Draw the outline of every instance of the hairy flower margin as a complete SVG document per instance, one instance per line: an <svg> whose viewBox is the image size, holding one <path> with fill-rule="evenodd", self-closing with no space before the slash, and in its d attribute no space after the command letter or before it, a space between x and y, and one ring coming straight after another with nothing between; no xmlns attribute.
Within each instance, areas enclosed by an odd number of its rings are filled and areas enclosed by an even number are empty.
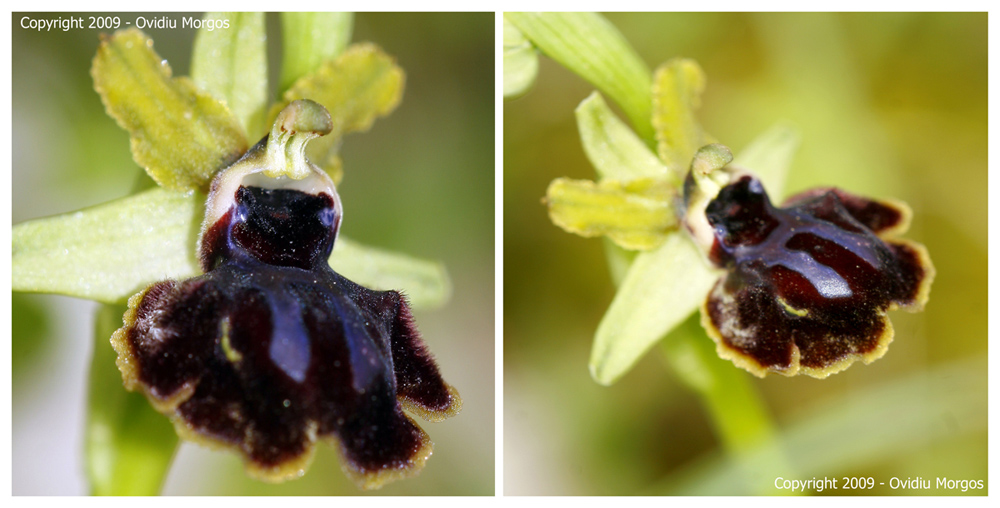
<svg viewBox="0 0 1000 508"><path fill-rule="evenodd" d="M332 112L331 134L309 148L309 156L338 182L342 171L337 153L341 137L348 132L366 130L377 117L390 113L402 94L403 73L388 56L369 43L345 47L350 35L350 15L346 15L346 30L305 30L344 41L340 44L326 44L312 55L314 63L308 73L291 79L279 103L266 107L266 52L262 14L229 14L233 30L198 33L192 65L193 79L172 77L170 67L152 50L152 41L138 30L125 30L104 38L92 68L95 85L110 115L131 133L133 157L161 187L83 211L17 225L13 232L13 290L58 293L118 304L152 281L191 277L201 272L194 254L195 238L191 233L199 224L209 179L219 169L240 157L249 145L248 136L257 136L267 117L274 118L285 104L304 97L315 99ZM365 247L341 238L329 262L342 272L372 288L404 288L415 306L441 305L449 295L447 278L442 265ZM287 14L286 25L335 24L345 27L344 15Z"/></svg>
<svg viewBox="0 0 1000 508"><path fill-rule="evenodd" d="M594 379L609 385L625 374L644 353L702 306L703 322L720 355L760 377L771 371L791 376L800 372L821 378L848 367L856 358L870 363L884 354L893 332L884 312L896 308L919 311L926 302L934 270L926 251L920 244L891 238L907 229L909 211L903 203L870 201L839 190L808 191L789 201L823 224L783 245L769 234L783 230L772 226L741 246L737 256L721 259L716 253L732 238L713 236L724 221L718 214L711 224L705 222L706 207L737 207L752 223L788 224L796 211L748 206L747 194L719 193L739 181L729 175L749 174L773 195L780 195L797 140L794 130L780 125L763 134L734 159L725 147L700 151L715 141L700 126L695 115L706 76L695 61L674 58L651 74L615 29L598 15L506 13L505 18L505 53L516 76L505 76L505 96L523 94L534 78L538 50L557 60L614 98L632 121L635 132L613 114L596 91L575 111L585 151L598 173L598 182L560 178L550 184L545 199L552 222L566 231L588 237L604 236L613 276L620 287L596 332L590 365ZM840 250L837 260L821 251L840 242L855 242L856 230L873 251ZM867 288L865 277L840 267L863 259L882 286ZM694 207L691 202L689 175L701 175ZM720 269L728 271L725 284L717 283ZM730 224L734 230L745 231L745 221ZM801 278L792 284L782 270ZM844 291L822 292L832 284ZM759 318L766 305L769 323ZM853 316L857 304L866 314ZM879 221L895 216L890 226Z"/></svg>
<svg viewBox="0 0 1000 508"><path fill-rule="evenodd" d="M397 291L372 291L337 274L328 263L344 215L340 198L330 177L304 157L306 142L333 129L329 114L321 105L309 100L296 100L280 112L270 133L240 159L213 178L198 254L205 274L196 278L156 282L130 299L124 325L111 338L127 389L144 391L154 408L171 418L179 435L194 441L231 448L243 456L249 475L274 483L303 475L310 464L317 439L329 441L340 451L343 470L362 488L369 489L419 473L432 452L431 440L402 408L435 422L456 415L462 407L457 391L444 382L418 331L405 297Z"/></svg>

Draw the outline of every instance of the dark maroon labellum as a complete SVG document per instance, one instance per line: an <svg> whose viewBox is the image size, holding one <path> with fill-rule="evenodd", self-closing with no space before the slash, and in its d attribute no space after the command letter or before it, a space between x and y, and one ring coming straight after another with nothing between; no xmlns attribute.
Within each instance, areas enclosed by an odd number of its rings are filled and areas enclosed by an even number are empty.
<svg viewBox="0 0 1000 508"><path fill-rule="evenodd" d="M775 208L771 203L759 179L744 174L722 188L703 210L714 239L707 257L715 265L728 273L715 285L703 307L703 323L719 345L719 353L759 376L771 371L793 376L800 371L819 378L844 369L857 359L870 362L883 355L893 334L886 311L897 308L919 310L926 301L934 269L922 245L891 237L907 228L908 211L903 204L876 202L835 189L816 189L791 198L785 208Z"/></svg>
<svg viewBox="0 0 1000 508"><path fill-rule="evenodd" d="M438 420L456 413L461 406L457 393L443 381L413 322L406 300L396 291L374 291L358 285L334 272L327 263L336 235L339 218L334 196L284 189L239 186L229 210L204 232L201 257L208 273L188 280L159 282L131 300L125 326L113 339L125 364L122 368L126 381L142 387L158 409L170 415L184 435L236 448L245 456L250 473L271 481L300 475L310 460L316 438L335 439L344 458L345 470L366 488L418 471L431 452L428 436L403 411L404 406L427 419Z"/></svg>

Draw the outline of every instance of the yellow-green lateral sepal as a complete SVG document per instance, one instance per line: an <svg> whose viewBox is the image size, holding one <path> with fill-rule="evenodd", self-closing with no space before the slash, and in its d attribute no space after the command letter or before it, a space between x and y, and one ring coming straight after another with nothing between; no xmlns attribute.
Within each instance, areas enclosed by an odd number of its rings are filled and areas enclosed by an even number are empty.
<svg viewBox="0 0 1000 508"><path fill-rule="evenodd" d="M103 37L91 70L96 90L100 95L109 115L130 133L133 158L161 186L176 190L204 188L216 170L228 166L246 151L247 143L240 123L227 107L184 77L172 78L170 66L152 50L152 40L137 29L128 29Z"/></svg>
<svg viewBox="0 0 1000 508"><path fill-rule="evenodd" d="M195 255L205 195L195 192L183 193L158 188L78 212L21 223L13 227L12 286L13 291L54 293L111 303L122 303L149 284L166 279L184 279L201 273ZM414 307L432 307L443 304L450 297L450 282L442 264L360 245L342 236L336 242L329 264L340 273L363 286L384 290L395 289L406 293Z"/></svg>
<svg viewBox="0 0 1000 508"><path fill-rule="evenodd" d="M654 248L662 243L666 234L677 228L677 219L673 210L674 187L659 179L640 179L623 182L608 179L598 183L587 180L577 180L558 178L549 185L546 198L552 222L567 231L587 237L606 235L622 247L635 250L646 250Z"/></svg>
<svg viewBox="0 0 1000 508"><path fill-rule="evenodd" d="M340 274L357 283L376 290L397 290L404 293L413 308L432 308L440 306L447 302L451 293L451 285L446 271L442 263L415 258L405 255L362 245L341 236L337 240L329 262L330 266Z"/></svg>
<svg viewBox="0 0 1000 508"><path fill-rule="evenodd" d="M613 113L599 93L595 92L579 104L575 112L582 143L586 154L597 172L600 179L609 178L623 181L645 177L668 178L673 176L639 137Z"/></svg>
<svg viewBox="0 0 1000 508"><path fill-rule="evenodd" d="M645 352L698 308L718 276L711 271L694 245L684 233L678 231L669 235L660 247L651 251L640 253L635 259L598 327L590 359L590 371L595 381L607 385L612 384L628 371Z"/></svg>
<svg viewBox="0 0 1000 508"><path fill-rule="evenodd" d="M536 79L538 70L538 54L536 49L520 31L504 17L503 22L503 93L505 98L520 95L529 89Z"/></svg>
<svg viewBox="0 0 1000 508"><path fill-rule="evenodd" d="M97 310L95 322L95 342L91 366L85 441L85 465L92 495L159 495L178 444L178 438L171 423L152 407L142 393L126 391L122 383L122 376L116 365L116 352L108 341L114 331L122 326L126 305L101 305Z"/></svg>
<svg viewBox="0 0 1000 508"><path fill-rule="evenodd" d="M339 161L338 150L341 137L346 133L368 130L376 118L389 114L400 102L405 79L402 69L396 65L394 60L372 44L354 44L334 60L327 61L316 71L298 80L282 97L283 101L272 108L270 117L274 118L288 103L298 99L310 99L322 105L329 111L332 121L332 133L312 141L307 148L307 155L310 160L330 173L335 182L339 181Z"/></svg>
<svg viewBox="0 0 1000 508"><path fill-rule="evenodd" d="M195 255L195 246L203 211L204 195L194 192L180 192L154 188L146 192L77 212L22 223L13 227L12 290L19 291L54 293L111 303L122 302L150 283L169 278L187 278L200 272Z"/></svg>
<svg viewBox="0 0 1000 508"><path fill-rule="evenodd" d="M206 20L229 20L229 28L200 29L195 39L191 68L191 77L195 83L224 102L241 123L248 138L256 140L263 134L262 128L267 102L267 58L266 35L263 13L209 13L204 16Z"/></svg>
<svg viewBox="0 0 1000 508"><path fill-rule="evenodd" d="M699 65L693 60L679 58L670 60L655 71L653 79L653 109L652 124L655 131L660 158L681 178L686 174L691 159L698 148L712 142L702 129L696 118L695 112L700 106L700 97L706 83L706 77Z"/></svg>

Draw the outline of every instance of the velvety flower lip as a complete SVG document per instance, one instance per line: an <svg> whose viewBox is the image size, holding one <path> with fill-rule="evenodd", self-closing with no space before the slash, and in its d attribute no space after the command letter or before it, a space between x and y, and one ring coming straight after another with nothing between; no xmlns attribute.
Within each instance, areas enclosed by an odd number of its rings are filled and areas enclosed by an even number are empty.
<svg viewBox="0 0 1000 508"><path fill-rule="evenodd" d="M345 472L363 488L376 488L389 481L418 473L431 453L431 440L404 412L405 408L433 422L457 414L462 404L456 390L444 382L415 325L405 298L397 291L373 291L352 282L332 270L327 261L334 244L343 213L335 188L327 174L304 159L304 140L329 131L329 121L311 122L321 105L297 100L278 116L274 130L240 160L214 178L199 246L204 275L181 281L158 281L130 299L124 325L112 338L126 387L143 391L158 410L168 415L183 438L235 449L244 457L248 472L262 480L279 481L305 474L318 439L330 441L340 452Z"/></svg>
<svg viewBox="0 0 1000 508"><path fill-rule="evenodd" d="M792 196L781 208L773 206L760 180L746 171L728 167L710 177L690 174L685 186L686 226L713 266L726 270L702 306L702 323L716 343L719 354L761 378L771 371L789 376L804 373L820 379L845 369L858 359L868 364L885 354L894 332L886 311L897 309L921 311L929 296L934 269L926 249L921 244L894 237L907 229L911 211L902 202L870 200L835 188L814 189ZM712 194L704 195L706 187Z"/></svg>

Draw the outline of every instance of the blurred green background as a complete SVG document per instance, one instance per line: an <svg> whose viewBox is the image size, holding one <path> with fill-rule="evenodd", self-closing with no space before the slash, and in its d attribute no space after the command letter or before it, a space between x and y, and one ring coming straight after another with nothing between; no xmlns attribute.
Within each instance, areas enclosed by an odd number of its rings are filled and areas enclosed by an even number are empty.
<svg viewBox="0 0 1000 508"><path fill-rule="evenodd" d="M863 195L898 198L909 203L915 215L907 237L926 244L938 273L924 313L891 312L896 336L885 357L868 366L860 364L825 380L776 376L752 381L771 408L792 467L784 478L874 477L874 490L825 490L822 494L889 494L962 495L963 491L890 489L891 478L954 479L987 480L987 14L615 14L606 15L652 69L674 56L696 58L708 76L700 117L707 131L737 152L768 127L784 119L799 128L803 140L792 165L788 193L819 185L835 185ZM757 484L740 491L730 479L732 471L698 398L682 386L657 347L617 384L602 388L590 378L587 367L592 336L614 293L600 241L567 234L549 222L542 200L548 183L556 177L595 178L582 149L572 111L595 87L543 56L537 81L525 96L504 102L504 466L506 494L574 494L754 493L770 486Z"/></svg>
<svg viewBox="0 0 1000 508"><path fill-rule="evenodd" d="M494 488L494 111L494 14L412 14L356 14L352 41L371 41L381 46L407 73L402 105L390 116L377 121L371 131L347 136L342 147L345 175L339 190L346 212L342 234L366 244L444 262L454 285L452 300L442 309L416 311L416 320L447 381L460 391L465 404L461 415L441 423L421 423L435 443L434 455L418 478L389 484L379 494L493 495ZM130 156L128 135L109 118L92 86L89 68L98 44L98 30L36 32L20 28L21 13L13 15L13 223L79 209L128 195L140 173ZM82 461L86 373L89 367L94 303L61 297L15 294L13 304L13 494L86 494ZM184 445L168 478L164 494L361 494L340 472L338 460L330 447L320 444L315 462L305 478L276 486L248 480L236 455ZM175 75L187 75L195 30L179 28L172 30L147 29L157 52L171 64ZM280 69L280 20L276 14L267 15L272 92ZM30 16L54 20L58 12ZM168 14L178 21L184 13Z"/></svg>

